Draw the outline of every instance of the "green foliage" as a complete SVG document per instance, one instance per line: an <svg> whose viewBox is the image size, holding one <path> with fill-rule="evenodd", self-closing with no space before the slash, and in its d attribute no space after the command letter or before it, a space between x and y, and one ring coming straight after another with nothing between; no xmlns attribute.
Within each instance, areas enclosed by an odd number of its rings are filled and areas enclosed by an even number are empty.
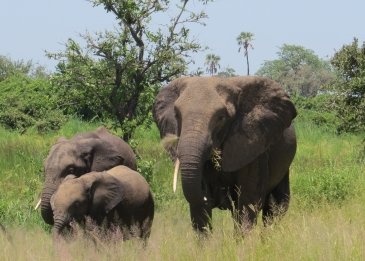
<svg viewBox="0 0 365 261"><path fill-rule="evenodd" d="M343 204L360 192L358 191L364 189L361 172L364 173L364 165L359 161L361 142L361 136L348 135L338 136L334 128L331 130L324 127L318 127L314 123L303 118L299 118L296 124L296 128L298 140L298 149L292 169L291 182L292 194L298 204L306 209L315 209L322 205L332 204L338 206Z"/></svg>
<svg viewBox="0 0 365 261"><path fill-rule="evenodd" d="M314 124L326 130L331 133L334 133L338 124L338 119L335 114L333 110L333 105L334 99L333 95L329 94L322 94L312 97L306 97L297 95L292 97L292 99L298 111L297 119L301 121L309 122Z"/></svg>
<svg viewBox="0 0 365 261"><path fill-rule="evenodd" d="M0 222L4 224L10 224L26 226L37 226L46 227L37 213L33 209L35 205L42 182L42 169L43 161L46 155L46 151L49 146L49 140L44 137L29 135L23 135L0 128L0 164L1 168L0 177L0 187L2 188L0 200Z"/></svg>
<svg viewBox="0 0 365 261"><path fill-rule="evenodd" d="M0 221L7 229L13 240L9 241L0 230L0 244L3 248L2 257L6 260L24 260L25 257L36 260L52 260L58 257L79 260L146 260L173 260L294 260L298 259L311 260L355 260L363 260L365 256L363 249L364 234L361 228L365 226L364 214L365 210L365 163L358 158L361 136L352 134L337 135L300 117L295 122L298 139L298 151L291 169L291 203L288 211L282 219L271 226L264 227L260 219L257 226L244 238L234 237L231 212L213 209L213 234L203 240L197 239L191 227L188 205L179 186L176 195L172 191L172 177L173 165L160 144L159 132L154 123L150 129L138 127L132 139L136 153L140 156L138 164L141 172L146 172L152 189L156 205L151 237L147 246L142 246L139 241L115 242L111 241L103 242L83 238L80 234L66 245L67 253L59 256L54 247L50 227L44 224L39 211L32 210L39 198L43 181L42 164L52 143L61 135L69 137L78 132L94 129L99 123L88 123L75 119L69 121L57 132L44 135L28 132L23 135L0 128L0 187L2 188L0 198Z"/></svg>
<svg viewBox="0 0 365 261"><path fill-rule="evenodd" d="M350 198L354 193L354 189L353 177L350 175L345 175L337 169L328 167L322 169L318 169L310 176L299 176L295 185L293 189L297 194L297 197L302 199L301 204L306 205L305 207L315 207L323 202L337 205L342 204L345 200Z"/></svg>
<svg viewBox="0 0 365 261"><path fill-rule="evenodd" d="M237 76L237 75L234 69L230 67L227 67L223 69L217 74L217 76L222 77L232 77Z"/></svg>
<svg viewBox="0 0 365 261"><path fill-rule="evenodd" d="M345 45L337 52L331 60L333 66L338 74L337 81L332 84L330 88L336 95L336 111L340 121L338 128L338 132L354 132L365 131L365 41L360 47L357 39L355 38L351 44Z"/></svg>
<svg viewBox="0 0 365 261"><path fill-rule="evenodd" d="M171 160L168 156L161 143L159 132L157 126L153 123L151 128L146 128L142 127L138 127L130 145L134 148L134 150L137 155L137 161L138 169L147 180L148 180L154 195L155 204L158 209L169 206L171 204L175 204L177 199L182 203L184 200L181 194L177 197L173 192L172 187L172 176L174 168Z"/></svg>
<svg viewBox="0 0 365 261"><path fill-rule="evenodd" d="M277 54L279 59L264 62L263 66L257 71L256 75L265 76L271 78L282 84L282 85L290 94L310 97L317 95L319 90L334 79L334 75L328 62L321 59L311 50L301 46L284 44L279 50Z"/></svg>
<svg viewBox="0 0 365 261"><path fill-rule="evenodd" d="M47 78L34 78L24 75L11 76L0 82L0 124L8 128L17 130L23 132L33 126L40 132L45 132L59 129L65 118L60 110L57 109L57 101L54 95L54 92Z"/></svg>
<svg viewBox="0 0 365 261"><path fill-rule="evenodd" d="M42 78L47 77L47 73L45 72L45 68L41 66L34 66L32 62L33 61L25 61L21 60L17 61L13 61L11 58L1 55L0 56L0 82L10 77L18 75L27 75L36 78Z"/></svg>
<svg viewBox="0 0 365 261"><path fill-rule="evenodd" d="M123 139L128 140L139 125L143 124L147 125L146 120L150 121L149 113L155 96L161 84L185 73L188 64L192 62L190 54L201 49L200 45L190 38L188 24L201 23L206 16L205 12L192 12L187 9L189 1L184 1L175 7L168 0L158 1L132 0L122 1L91 0L93 6L101 6L115 17L119 27L112 31L99 32L94 35L87 33L82 35L87 47L82 48L72 38L66 43L66 51L47 55L59 61L53 82L60 91L62 97L67 97L65 108L71 113L75 113L83 119L89 119L97 117L101 119L115 119L117 123L113 126L123 129ZM155 18L169 11L175 13L168 24L163 27L154 26Z"/></svg>

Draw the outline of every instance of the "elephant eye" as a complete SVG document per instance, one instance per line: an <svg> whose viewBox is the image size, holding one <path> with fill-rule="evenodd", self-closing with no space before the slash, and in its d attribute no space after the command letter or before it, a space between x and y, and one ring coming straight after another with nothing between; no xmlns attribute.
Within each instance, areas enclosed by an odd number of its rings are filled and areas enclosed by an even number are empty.
<svg viewBox="0 0 365 261"><path fill-rule="evenodd" d="M226 120L226 115L224 114L220 114L222 115L219 115L217 120L218 124L223 124Z"/></svg>
<svg viewBox="0 0 365 261"><path fill-rule="evenodd" d="M67 174L75 174L75 168L73 167L69 167L67 171Z"/></svg>

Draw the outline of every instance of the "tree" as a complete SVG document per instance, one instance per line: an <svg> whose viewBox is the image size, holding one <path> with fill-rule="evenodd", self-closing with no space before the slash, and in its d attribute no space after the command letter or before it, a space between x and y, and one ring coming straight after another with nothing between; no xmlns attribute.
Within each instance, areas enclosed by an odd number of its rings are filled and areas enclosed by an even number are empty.
<svg viewBox="0 0 365 261"><path fill-rule="evenodd" d="M218 55L212 54L207 54L206 56L205 65L207 66L205 71L211 75L217 74L218 68L220 68L219 61L220 61L220 57Z"/></svg>
<svg viewBox="0 0 365 261"><path fill-rule="evenodd" d="M335 69L337 74L337 80L330 86L336 95L336 109L337 115L341 122L338 128L338 132L350 132L365 131L365 42L360 46L357 38L355 38L351 44L345 45L332 57L331 62Z"/></svg>
<svg viewBox="0 0 365 261"><path fill-rule="evenodd" d="M45 71L44 67L40 66L34 66L34 65L31 60L27 61L21 60L15 61L8 57L1 55L0 56L0 82L4 80L9 77L16 75L26 75L36 77L44 77L42 78L48 77L47 73Z"/></svg>
<svg viewBox="0 0 365 261"><path fill-rule="evenodd" d="M278 59L270 61L266 61L256 73L258 75L271 78L279 82L291 95L300 95L306 97L315 96L321 87L327 84L333 80L334 76L330 63L321 59L311 50L301 46L284 44L277 53Z"/></svg>
<svg viewBox="0 0 365 261"><path fill-rule="evenodd" d="M220 72L218 74L219 77L232 77L236 76L236 73L234 69L230 67L227 67L225 68Z"/></svg>
<svg viewBox="0 0 365 261"><path fill-rule="evenodd" d="M185 72L188 64L192 62L190 54L201 49L200 45L190 38L190 32L187 25L194 23L202 24L202 19L207 17L203 11L198 13L187 10L189 0L180 1L174 9L168 0L155 1L147 0L89 0L95 6L103 6L105 10L115 16L119 27L113 31L98 32L94 35L87 33L81 35L86 42L86 48L82 48L73 40L69 38L64 52L47 54L52 58L59 60L57 72L53 78L53 83L57 85L67 99L68 108L71 112L77 103L81 106L77 113L86 118L111 116L115 118L123 132L123 138L128 141L137 126L151 120L150 113L154 97L163 82L169 81ZM165 26L156 27L152 21L160 14L167 12L169 10L176 13Z"/></svg>
<svg viewBox="0 0 365 261"><path fill-rule="evenodd" d="M241 52L239 51L244 50L244 57L246 57L247 71L247 75L249 75L250 74L249 65L248 49L250 48L253 49L253 46L251 42L254 40L254 34L250 32L241 32L237 38L236 39L239 46L238 52Z"/></svg>

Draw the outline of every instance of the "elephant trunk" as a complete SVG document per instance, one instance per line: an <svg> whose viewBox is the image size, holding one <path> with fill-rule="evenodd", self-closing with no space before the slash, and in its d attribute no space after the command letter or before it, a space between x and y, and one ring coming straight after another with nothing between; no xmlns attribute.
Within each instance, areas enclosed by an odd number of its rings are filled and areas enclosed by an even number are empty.
<svg viewBox="0 0 365 261"><path fill-rule="evenodd" d="M53 212L51 207L50 200L52 196L56 190L58 186L53 182L47 179L44 186L41 197L41 214L44 221L48 224L53 225L54 222L53 217Z"/></svg>
<svg viewBox="0 0 365 261"><path fill-rule="evenodd" d="M181 134L178 149L178 154L181 164L181 175L183 192L186 199L190 205L191 220L194 228L200 231L204 231L209 226L210 228L209 217L211 210L209 206L203 190L203 183L202 172L205 160L208 153L207 138L202 137L202 132L192 131L186 131L187 135Z"/></svg>
<svg viewBox="0 0 365 261"><path fill-rule="evenodd" d="M61 235L62 231L69 225L70 221L69 222L69 217L62 215L58 215L54 217L54 222L53 231L54 235Z"/></svg>

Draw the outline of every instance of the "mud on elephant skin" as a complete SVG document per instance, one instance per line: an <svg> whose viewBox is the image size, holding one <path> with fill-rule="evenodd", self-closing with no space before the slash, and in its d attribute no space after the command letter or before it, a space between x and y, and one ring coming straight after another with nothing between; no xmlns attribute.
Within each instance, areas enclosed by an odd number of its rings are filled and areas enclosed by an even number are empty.
<svg viewBox="0 0 365 261"><path fill-rule="evenodd" d="M62 137L53 145L44 164L45 180L40 203L42 217L46 223L53 225L53 216L50 203L50 199L62 181L66 176L71 174L76 176L80 176L91 171L103 171L119 165L124 165L136 171L136 157L130 146L120 138L112 134L104 127L100 127L94 131L77 134L73 138L69 139Z"/></svg>
<svg viewBox="0 0 365 261"><path fill-rule="evenodd" d="M213 207L231 210L237 229L244 230L251 227L256 221L259 210L263 210L263 218L266 223L276 214L276 209L281 209L284 213L288 206L290 193L289 184L289 167L294 157L296 150L296 139L292 121L296 116L296 109L285 92L278 83L266 78L258 77L235 77L229 78L207 77L185 77L173 81L162 89L157 96L153 109L153 114L160 131L161 139L175 134L178 138L177 146L169 148L169 152L176 161L181 163L181 173L183 193L190 206L191 221L194 228L199 231L205 231L211 227L210 221ZM216 159L211 159L214 151L220 154Z"/></svg>
<svg viewBox="0 0 365 261"><path fill-rule="evenodd" d="M73 175L67 176L54 194L51 199L54 221L54 226L53 230L55 237L60 236L67 230L71 221L75 221L81 224L85 225L86 218L90 218L93 224L105 231L112 230L116 228L120 229L122 235L124 240L134 237L140 238L146 240L150 234L154 213L154 201L148 184L142 175L135 171L125 166L118 166L104 172L92 172L77 178Z"/></svg>

